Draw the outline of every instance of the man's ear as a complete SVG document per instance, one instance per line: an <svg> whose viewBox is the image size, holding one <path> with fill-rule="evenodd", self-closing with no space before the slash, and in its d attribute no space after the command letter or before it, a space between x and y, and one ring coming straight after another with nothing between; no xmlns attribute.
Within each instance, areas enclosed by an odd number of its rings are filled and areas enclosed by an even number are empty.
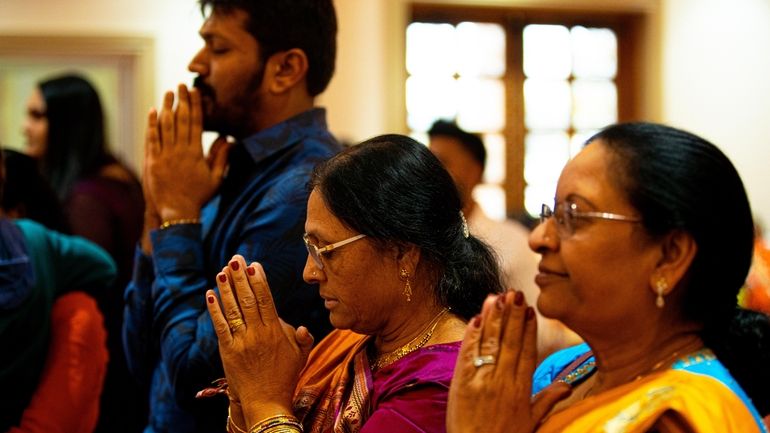
<svg viewBox="0 0 770 433"><path fill-rule="evenodd" d="M686 275L694 259L697 252L697 244L690 234L681 230L675 230L664 236L661 244L662 254L654 272L650 276L649 286L657 295L662 280L665 285L662 295L664 296L670 293Z"/></svg>
<svg viewBox="0 0 770 433"><path fill-rule="evenodd" d="M286 51L281 51L276 53L269 57L265 67L265 79L268 79L268 91L275 94L280 94L286 92L305 80L309 65L307 57L303 50L297 48L293 48Z"/></svg>

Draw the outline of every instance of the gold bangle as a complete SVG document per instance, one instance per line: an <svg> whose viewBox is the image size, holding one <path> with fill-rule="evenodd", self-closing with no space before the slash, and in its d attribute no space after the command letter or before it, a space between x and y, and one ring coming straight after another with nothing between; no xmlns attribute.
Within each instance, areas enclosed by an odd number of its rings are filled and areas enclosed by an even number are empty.
<svg viewBox="0 0 770 433"><path fill-rule="evenodd" d="M288 431L302 432L302 425L297 418L292 415L285 415L278 415L267 418L257 423L249 429L249 433L277 433L280 431Z"/></svg>
<svg viewBox="0 0 770 433"><path fill-rule="evenodd" d="M175 225L188 224L200 224L201 222L199 218L186 218L182 219L173 219L164 221L159 227L160 230L166 229L170 227Z"/></svg>
<svg viewBox="0 0 770 433"><path fill-rule="evenodd" d="M262 431L262 433L302 433L302 428L292 425L291 426L284 424L279 424L279 425L272 427Z"/></svg>
<svg viewBox="0 0 770 433"><path fill-rule="evenodd" d="M228 433L229 432L238 433L248 433L244 429L238 426L233 420L231 416L231 410L229 404L228 406L227 428Z"/></svg>

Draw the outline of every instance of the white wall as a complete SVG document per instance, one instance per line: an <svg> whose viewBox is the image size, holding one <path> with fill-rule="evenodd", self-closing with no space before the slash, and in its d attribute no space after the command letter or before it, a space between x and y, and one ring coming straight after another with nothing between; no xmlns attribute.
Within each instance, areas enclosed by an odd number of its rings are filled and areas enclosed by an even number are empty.
<svg viewBox="0 0 770 433"><path fill-rule="evenodd" d="M770 227L770 173L770 0L668 0L663 11L664 44L663 48L662 79L663 121L693 131L720 146L736 165L746 185L755 215L764 223L766 232Z"/></svg>
<svg viewBox="0 0 770 433"><path fill-rule="evenodd" d="M156 72L154 85L157 102L161 101L163 89L175 87L178 82L190 83L192 75L186 72L186 64L202 43L196 35L202 20L196 0L0 0L0 35L54 35L59 36L88 35L140 36L153 38L155 42L155 58Z"/></svg>
<svg viewBox="0 0 770 433"><path fill-rule="evenodd" d="M755 212L766 224L770 226L770 191L765 174L770 163L770 2L765 0L627 0L624 4L645 9L650 4L660 4L661 21L660 106L647 112L661 113L657 120L688 129L717 143L733 160L744 178ZM398 58L402 55L403 37L407 0L335 0L339 19L339 54L336 74L328 90L318 101L329 108L329 119L332 130L343 139L357 141L379 133L403 131L403 72ZM186 65L201 43L196 35L201 20L195 0L0 0L0 34L96 34L149 36L155 38L155 102L160 101L163 90L172 88L179 82L190 82L192 76L186 72ZM565 0L443 0L453 3L541 5ZM614 0L570 0L583 4L590 3L609 8L618 6Z"/></svg>

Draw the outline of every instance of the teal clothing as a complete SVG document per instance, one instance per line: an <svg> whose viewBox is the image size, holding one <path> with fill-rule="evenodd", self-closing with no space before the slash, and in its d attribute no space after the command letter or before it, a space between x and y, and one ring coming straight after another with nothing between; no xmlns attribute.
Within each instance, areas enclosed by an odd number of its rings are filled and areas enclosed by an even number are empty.
<svg viewBox="0 0 770 433"><path fill-rule="evenodd" d="M84 238L60 234L30 220L10 220L0 217L0 348L0 387L3 391L0 400L0 431L5 431L18 422L36 387L45 361L50 335L50 314L54 300L59 294L74 290L82 290L92 293L106 288L116 276L116 265L106 251Z"/></svg>

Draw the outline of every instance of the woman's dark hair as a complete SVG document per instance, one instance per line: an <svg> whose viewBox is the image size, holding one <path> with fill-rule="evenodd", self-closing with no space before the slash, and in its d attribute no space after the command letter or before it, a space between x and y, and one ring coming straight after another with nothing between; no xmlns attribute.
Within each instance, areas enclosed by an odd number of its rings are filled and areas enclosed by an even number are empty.
<svg viewBox="0 0 770 433"><path fill-rule="evenodd" d="M46 104L46 115L48 122L48 131L47 148L40 162L41 172L56 192L60 200L65 200L73 184L77 179L97 173L100 168L115 160L107 151L105 141L105 133L102 106L97 92L88 81L77 75L62 75L40 82L39 87Z"/></svg>
<svg viewBox="0 0 770 433"><path fill-rule="evenodd" d="M8 149L4 149L0 152L5 166L5 174L2 191L2 209L7 213L13 213L19 217L34 220L53 230L65 233L69 232L67 220L58 198L48 183L39 173L37 161L28 155Z"/></svg>
<svg viewBox="0 0 770 433"><path fill-rule="evenodd" d="M503 288L495 256L487 245L473 236L464 237L459 195L451 177L436 157L423 145L406 136L396 135L382 135L346 149L334 157L316 167L309 183L310 189L318 189L328 209L348 227L378 242L393 245L413 244L420 248L422 258L435 279L435 297L442 306L450 307L454 313L467 319L478 313L487 294L501 292Z"/></svg>
<svg viewBox="0 0 770 433"><path fill-rule="evenodd" d="M599 140L614 156L613 171L620 190L625 191L631 205L641 214L644 226L651 236L661 236L674 230L680 230L690 234L697 245L697 252L680 289L685 289L682 306L685 317L703 325L701 337L741 384L762 414L770 414L770 368L770 320L762 314L740 309L737 305L737 295L744 283L751 263L754 238L754 227L750 205L740 176L725 154L709 142L688 132L657 124L641 123L628 123L610 126L589 139L587 143Z"/></svg>

